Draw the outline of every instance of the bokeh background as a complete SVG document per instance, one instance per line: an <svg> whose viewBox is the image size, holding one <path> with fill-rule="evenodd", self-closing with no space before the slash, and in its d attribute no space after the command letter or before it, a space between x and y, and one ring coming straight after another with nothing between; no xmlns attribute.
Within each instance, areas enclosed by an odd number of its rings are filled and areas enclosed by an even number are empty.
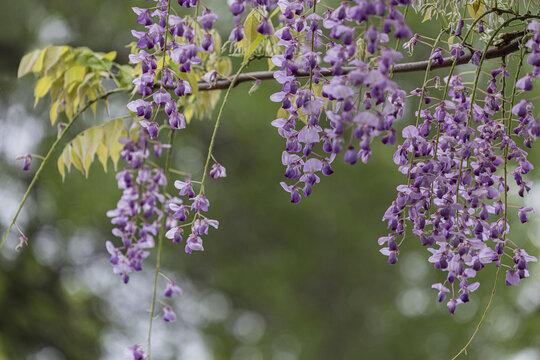
<svg viewBox="0 0 540 360"><path fill-rule="evenodd" d="M255 94L248 96L249 84L238 85L227 106L214 153L227 168L228 178L208 184L207 193L212 203L210 215L220 220L220 228L205 239L205 252L186 256L182 247L166 242L164 268L185 291L173 304L179 319L170 325L157 320L153 338L154 359L310 360L315 359L448 359L466 343L488 301L496 271L492 265L480 273L481 286L469 304L459 306L455 316L450 316L430 286L444 277L427 262L428 253L413 236L407 239L397 265L391 267L380 253L376 239L387 232L380 218L395 196L395 187L404 180L392 161L393 148L376 145L370 165L350 166L336 162L334 176L324 179L309 198L294 206L280 186L283 170L280 159L284 143L270 123L278 107L267 99L278 87L266 81ZM122 359L124 348L146 340L153 274L154 255L146 261L143 272L135 274L127 287L112 273L104 243L112 239L111 226L104 212L115 207L119 194L112 170L105 174L100 164L93 166L88 179L73 170L63 183L52 161L17 221L30 239L29 246L15 252L18 237L14 230L0 253L0 360L24 359L47 360ZM30 172L23 172L15 157L26 152L44 154L56 135L56 129L50 128L46 100L33 109L33 78L15 79L19 59L28 51L51 44L87 46L97 51L117 50L119 62L127 63L127 43L131 41L130 29L137 25L129 6L146 6L125 0L0 1L0 201L0 229L4 230L39 162L35 159ZM533 264L531 277L519 287L505 287L503 275L487 320L469 350L469 358L531 360L540 359L540 268ZM203 118L177 136L174 167L200 175L213 123ZM531 224L513 227L512 238L534 255L540 255L539 223L535 214ZM126 96L111 97L110 115L101 108L96 119L90 113L73 133L125 112ZM433 36L438 32L438 23L420 23L413 13L413 31ZM418 86L421 73L395 76L407 92ZM211 1L214 10L227 19L226 1ZM533 190L526 201L540 209L540 190ZM530 154L534 164L540 164L540 154L536 145ZM420 48L409 60L425 58L428 50ZM410 111L399 126L412 122L415 114ZM220 20L221 28L225 34L228 20ZM254 64L249 70L263 69ZM511 198L517 206L521 199ZM540 177L536 169L531 177Z"/></svg>

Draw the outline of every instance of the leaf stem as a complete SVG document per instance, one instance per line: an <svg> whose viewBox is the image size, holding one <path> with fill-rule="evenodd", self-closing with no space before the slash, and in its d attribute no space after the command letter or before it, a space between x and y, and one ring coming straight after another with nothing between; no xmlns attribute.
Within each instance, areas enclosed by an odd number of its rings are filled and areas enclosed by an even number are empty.
<svg viewBox="0 0 540 360"><path fill-rule="evenodd" d="M310 67L309 83L310 91L311 93L313 89L313 67ZM311 43L311 50L312 56L313 56L315 45L315 36L316 30L313 30L311 36L312 34ZM316 9L317 1L319 0L314 0L313 5L313 14L316 14Z"/></svg>
<svg viewBox="0 0 540 360"><path fill-rule="evenodd" d="M215 141L215 139L222 115L223 115L223 111L226 104L229 96L232 89L235 85L238 78L244 69L249 63L249 58L247 61L243 62L239 69L232 80L225 94L224 98L217 116L216 121L210 143L208 150L208 153L204 168L202 177L200 190L199 194L204 193L204 184L206 177L209 164L212 156L212 152Z"/></svg>
<svg viewBox="0 0 540 360"><path fill-rule="evenodd" d="M166 209L164 209L162 216L160 228L158 235L158 244L155 275L150 315L148 335L147 342L148 346L147 350L148 354L148 360L151 360L151 336L156 304L158 283L161 264L161 259L163 244L164 231L166 224ZM161 78L161 87L163 87L163 82L166 66L167 47L169 22L171 7L171 0L168 0L167 5L167 15L165 28L166 30L162 59ZM170 128L170 137L169 142L170 146L167 150L166 164L164 172L166 178L170 166L171 156L174 138L174 129ZM155 116L157 116L159 109L158 107ZM168 185L164 185L164 191Z"/></svg>
<svg viewBox="0 0 540 360"><path fill-rule="evenodd" d="M158 235L158 245L156 263L156 267L154 281L154 285L150 315L148 337L147 341L148 345L147 351L148 353L148 360L152 359L151 358L151 336L154 317L157 297L157 292L159 276L161 268L161 260L163 245L164 231L166 223L166 209L163 209L163 216L161 220L161 224L160 229ZM169 142L171 146L167 150L166 164L164 171L164 175L167 176L169 172L172 155L172 149L174 144L175 134L175 130L171 128ZM167 184L163 187L166 188Z"/></svg>

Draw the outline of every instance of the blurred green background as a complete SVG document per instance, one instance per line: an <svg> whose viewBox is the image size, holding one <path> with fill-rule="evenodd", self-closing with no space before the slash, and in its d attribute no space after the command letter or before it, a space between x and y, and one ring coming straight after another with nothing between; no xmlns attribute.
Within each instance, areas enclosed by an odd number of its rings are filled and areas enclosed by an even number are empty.
<svg viewBox="0 0 540 360"><path fill-rule="evenodd" d="M391 267L380 253L377 238L386 234L385 224L380 221L403 178L392 161L393 148L376 145L369 165L349 166L336 161L335 175L323 179L310 197L295 207L279 184L284 170L280 160L284 143L270 123L278 107L267 99L279 87L266 81L256 93L248 97L249 84L242 84L232 93L218 134L215 155L227 168L228 178L207 184L207 195L211 202L210 216L220 220L220 228L205 239L205 252L186 256L182 247L166 242L164 269L185 291L174 304L179 320L169 325L157 320L153 340L154 359L232 359L236 360L355 359L449 359L463 346L477 323L488 300L496 270L492 265L480 273L481 288L472 295L470 304L459 306L455 316L450 316L444 305L438 304L431 285L444 277L427 262L428 253L412 235L406 240L398 264ZM30 239L29 246L16 253L17 236L15 230L0 252L0 360L24 359L47 360L122 359L125 347L145 342L150 304L154 255L126 286L112 273L104 243L113 238L106 211L115 207L120 194L112 171L106 174L99 164L93 166L88 180L74 170L63 183L52 161L31 197L18 222ZM15 79L18 62L25 52L51 44L87 46L97 51L117 50L119 62L127 63L127 43L131 41L130 29L137 25L129 6L145 6L145 2L92 0L78 1L58 0L46 1L0 1L2 20L0 27L0 190L2 231L12 215L39 161L35 159L30 172L23 173L14 156L27 152L44 154L57 133L49 124L46 100L33 109L33 78ZM533 264L531 277L519 287L505 288L503 275L489 316L469 350L469 358L540 360L540 270ZM194 122L178 136L174 151L175 167L200 175L213 124L209 119ZM539 256L539 222L513 227L512 237L532 254ZM407 92L418 86L422 73L395 76ZM435 37L438 24L423 24L411 14L413 30ZM111 97L111 116L125 113L126 96ZM109 116L102 108L96 120L89 113L73 134L91 124L107 120ZM534 190L526 201L539 209L540 191ZM212 1L214 11L226 14L225 1ZM400 127L414 121L413 102ZM425 58L428 50L420 48L409 60ZM537 148L530 153L534 164L540 164ZM228 21L220 19L223 31ZM263 69L254 64L249 70Z"/></svg>

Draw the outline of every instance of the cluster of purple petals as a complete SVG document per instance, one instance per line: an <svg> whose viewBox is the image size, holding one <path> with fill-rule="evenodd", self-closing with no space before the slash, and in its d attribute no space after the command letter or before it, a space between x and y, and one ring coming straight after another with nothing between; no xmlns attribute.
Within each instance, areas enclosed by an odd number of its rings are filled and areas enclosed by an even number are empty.
<svg viewBox="0 0 540 360"><path fill-rule="evenodd" d="M181 72L192 72L192 66L202 63L201 53L214 53L215 42L211 32L218 16L206 8L194 18L180 18L169 11L171 0L154 0L156 6L149 8L133 8L139 24L144 25L145 31L132 30L133 36L137 39L138 53L130 55L130 63L140 64L140 73L133 82L140 97L127 104L127 108L138 117L137 134L130 139L121 139L124 146L121 155L127 166L117 174L118 186L122 191L122 196L115 209L107 213L114 227L112 234L120 239L118 246L107 240L106 247L110 254L114 272L122 277L124 283L128 283L131 272L142 270L142 263L155 245L155 240L164 222L166 236L180 243L182 228L178 223L185 221L189 211L195 212L195 217L192 223L192 233L186 240L186 251L203 250L200 235L208 233L208 226L218 227L217 221L208 219L201 213L208 211L209 202L203 194L196 196L185 187L180 190L181 196L187 195L193 203L188 210L178 197L165 197L167 180L162 169L150 161L146 161L152 154L156 157L162 156L162 149L170 147L157 141L162 124L158 116L161 111L166 114L171 130L186 128L185 116L178 111L177 102L180 97L193 93L190 84L179 76L164 59L166 54ZM137 345L128 349L130 356L136 360L146 359L142 346ZM168 323L176 320L176 314L170 306L164 305L162 319ZM174 294L181 294L181 288L169 280L163 296L170 297ZM214 178L227 176L225 168L215 163L209 175ZM195 7L199 10L197 0L178 0L179 5L188 8Z"/></svg>
<svg viewBox="0 0 540 360"><path fill-rule="evenodd" d="M134 345L136 346L130 347L128 348L126 352L126 356L129 356L133 358L133 360L142 360L146 359L146 355L143 348L139 345Z"/></svg>
<svg viewBox="0 0 540 360"><path fill-rule="evenodd" d="M158 234L161 219L164 215L162 210L165 199L162 189L168 184L161 168L153 168L144 163L150 154L150 149L149 135L141 127L136 140L125 138L121 139L124 147L121 153L122 158L127 162L127 166L116 175L118 186L122 191L122 195L115 209L107 212L107 216L111 218L111 222L114 226L113 235L120 239L121 246L116 247L112 242L107 241L106 246L111 258L114 273L120 275L126 284L129 280L131 272L141 270L143 260L149 256L149 250L156 246L154 237Z"/></svg>
<svg viewBox="0 0 540 360"><path fill-rule="evenodd" d="M159 231L162 217L166 216L166 229L169 236L172 229L180 228L176 226L178 221L185 221L178 211L178 207L184 209L181 199L174 197L166 201L161 189L166 188L167 182L162 169L150 167L145 161L150 155L150 147L153 143L153 154L157 157L161 156L163 147L169 147L157 141L160 125L156 119L161 109L167 116L171 129L181 129L186 127L186 119L177 109L177 102L173 95L180 97L192 92L190 84L179 77L163 60L165 54L170 55L170 60L177 63L181 72L191 72L191 65L201 63L200 52L214 52L214 40L210 32L217 19L216 15L206 8L196 19L195 25L199 26L203 34L201 44L195 44L195 30L192 26L195 20L189 21L169 13L169 4L167 0L155 0L155 8L132 8L138 16L137 22L145 27L145 31L131 31L138 40L139 51L137 55L131 54L130 61L135 64L140 64L141 74L133 81L141 98L129 102L126 108L137 115L139 128L136 139L124 139L122 156L128 165L117 175L118 187L124 191L116 209L108 212L115 227L113 234L121 239L123 245L117 248L111 242L107 242L107 248L111 255L114 272L121 275L126 284L129 280L129 273L142 269L142 262L149 254L149 249L154 247L154 237ZM187 250L202 250L202 241L198 236L207 231L203 225L217 226L217 222L204 222L200 211L208 211L208 201L201 195L195 198L191 210L195 211L197 219L193 224L195 237L189 236ZM226 173L225 168L216 163L209 174L213 177L224 177ZM193 7L197 5L197 0L178 0L179 5L186 7ZM181 241L181 237L177 234L172 237L175 242ZM174 94L169 93L165 88L174 88ZM164 67L158 71L158 62L162 62ZM161 210L165 207L166 214Z"/></svg>
<svg viewBox="0 0 540 360"><path fill-rule="evenodd" d="M184 181L177 180L174 185L179 191L179 196L192 203L185 205L181 199L176 199L168 203L168 207L175 222L170 228L165 236L170 239L175 243L182 242L184 235L184 228L190 227L190 233L186 239L185 252L190 254L194 251L204 251L202 236L207 235L210 227L218 229L219 223L217 220L210 219L203 214L208 212L210 204L208 200L202 192L196 195L193 189L193 184L188 176ZM191 211L193 216L191 223L186 222ZM176 221L183 224L180 225L176 224Z"/></svg>
<svg viewBox="0 0 540 360"><path fill-rule="evenodd" d="M16 159L17 160L23 160L23 163L22 170L25 171L29 170L31 164L32 158L31 154L27 153L26 154L17 156Z"/></svg>
<svg viewBox="0 0 540 360"><path fill-rule="evenodd" d="M139 125L146 129L152 139L156 139L159 135L159 124L156 120L159 111L163 110L167 116L171 129L182 129L186 127L186 118L177 110L177 100L164 88L173 88L177 98L192 93L191 85L184 80L167 65L158 71L157 57L162 58L165 53L170 56L170 60L178 64L179 72L190 73L192 65L200 64L202 60L199 55L204 52L209 53L214 51L215 41L210 31L217 20L217 15L206 8L196 20L203 33L199 45L195 41L200 37L196 36L193 22L167 12L169 2L165 0L155 0L157 5L152 8L132 8L138 16L137 22L145 27L146 31L140 31L132 30L132 34L137 40L137 45L140 50L137 55L131 54L129 58L133 64L141 64L141 74L133 81L141 98L129 103L127 108L141 118ZM187 8L197 6L197 0L178 0L179 5Z"/></svg>
<svg viewBox="0 0 540 360"><path fill-rule="evenodd" d="M344 1L335 10L326 10L322 17L314 11L314 1L278 1L284 24L274 35L278 38L283 53L272 58L273 63L281 69L274 73L275 80L282 85L282 90L270 96L272 101L280 102L287 115L272 122L286 142L285 150L282 155L282 163L286 167L285 177L292 180L292 184L282 183L283 188L291 194L291 202L298 203L311 194L313 186L320 181L318 174L328 176L334 173L331 164L340 153L346 163L355 164L359 160L366 164L372 155L371 142L380 135L384 144L396 145L397 138L392 124L403 115L403 107L406 94L396 83L390 80L391 67L401 58L401 54L385 46L391 36L400 39L410 38L412 34L397 6L410 4L408 0L398 1ZM329 69L323 67L321 57L325 64L329 65L333 76L331 80L321 80L321 71ZM300 70L310 74L309 80L302 84L296 75ZM329 31L330 41L323 37L321 25ZM314 85L322 88L320 97L314 93ZM360 37L365 44L365 49L359 49L357 45ZM362 60L357 57L362 50L366 54ZM353 71L345 72L344 67L354 67Z"/></svg>
<svg viewBox="0 0 540 360"><path fill-rule="evenodd" d="M457 305L469 301L470 294L481 285L473 279L489 262L506 269L506 285L518 285L520 280L529 276L528 263L538 259L529 255L508 237L509 227L505 205L505 197L509 187L505 179L506 164L514 164L512 172L520 197L529 191L531 183L522 178L534 168L527 158L527 153L516 144L515 139L522 138L524 147L530 147L532 139L538 138L538 122L532 115L532 104L524 99L510 110L517 118L517 125L510 134L507 128L509 109L503 114L503 101L499 86L502 77L508 76L504 65L493 71L485 89L484 100L471 103L470 93L458 75L448 79L448 99L420 112L418 126L410 125L402 130L403 142L394 153L394 161L408 180L408 184L398 186L397 198L387 210L383 218L391 232L378 240L383 255L388 256L388 263L394 264L398 261L399 247L405 238L406 220L412 225L412 233L418 237L431 254L428 260L436 268L447 273L445 281L432 286L438 293L439 302L447 301L449 313L454 313ZM534 72L519 80L517 86L524 90L532 90L532 84L527 84L537 73L535 58L539 53L540 35L539 23L534 22L528 27L537 33L527 44L531 52L527 63L535 66ZM517 210L521 222L528 222L527 215L533 208L525 207ZM435 50L430 58L435 62L440 58L439 49ZM509 266L503 262L507 259L512 259ZM454 57L462 56L459 52L453 52ZM421 91L414 91L414 95L421 96Z"/></svg>

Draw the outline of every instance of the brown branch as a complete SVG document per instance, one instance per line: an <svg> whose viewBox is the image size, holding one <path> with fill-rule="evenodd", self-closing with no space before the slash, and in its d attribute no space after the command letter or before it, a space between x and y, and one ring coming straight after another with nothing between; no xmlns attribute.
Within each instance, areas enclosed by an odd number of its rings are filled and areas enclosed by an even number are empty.
<svg viewBox="0 0 540 360"><path fill-rule="evenodd" d="M486 59L499 58L518 51L522 39L520 37L511 41L506 44L491 49L486 52ZM273 79L274 71L259 71L242 74L238 77L234 85L235 86L241 83L258 80L266 80ZM422 71L426 71L429 61L422 61L397 64L394 67L393 73L404 73ZM206 91L227 89L231 85L232 77L220 79L211 84L204 82L198 82L199 91ZM431 66L431 70L450 67L454 61L453 57L448 57L443 59L443 64L433 63ZM461 57L456 63L458 65L467 64L473 56L472 52ZM309 72L299 71L294 75L299 78L309 77ZM321 76L333 77L332 70L321 71ZM353 67L345 67L342 72L345 74L357 68Z"/></svg>

